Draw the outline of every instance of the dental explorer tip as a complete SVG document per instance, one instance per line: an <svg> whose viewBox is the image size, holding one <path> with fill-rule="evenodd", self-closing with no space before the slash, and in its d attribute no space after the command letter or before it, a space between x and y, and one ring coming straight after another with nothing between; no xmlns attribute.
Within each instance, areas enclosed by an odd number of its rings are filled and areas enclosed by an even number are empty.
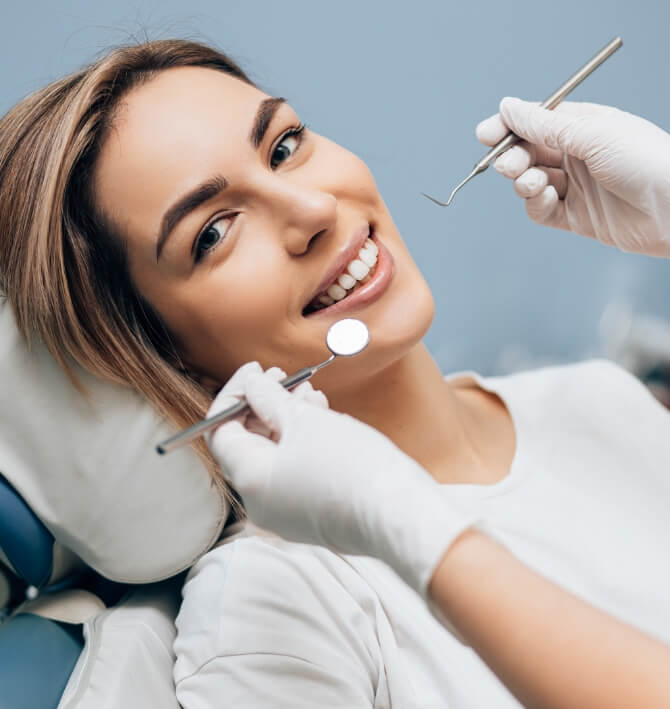
<svg viewBox="0 0 670 709"><path fill-rule="evenodd" d="M449 205L453 196L453 192L452 194L447 202L441 202L427 194L423 192L421 192L422 195L435 203L440 206L445 207Z"/></svg>
<svg viewBox="0 0 670 709"><path fill-rule="evenodd" d="M449 206L453 199L457 191L467 183L471 179L480 172L483 171L478 164L467 177L457 185L451 193L447 201L445 202L441 202L423 192L421 193L426 197L437 204L444 207Z"/></svg>

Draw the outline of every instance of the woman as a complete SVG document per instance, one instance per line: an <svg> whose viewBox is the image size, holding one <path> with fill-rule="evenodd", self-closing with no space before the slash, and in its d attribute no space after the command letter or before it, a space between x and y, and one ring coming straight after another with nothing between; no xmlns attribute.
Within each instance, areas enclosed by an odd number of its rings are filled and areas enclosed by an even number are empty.
<svg viewBox="0 0 670 709"><path fill-rule="evenodd" d="M376 458L367 445L420 490L440 491L450 517L435 520L427 514L425 547L415 549L419 562L395 568L424 595L446 538L466 568L468 559L500 558L471 553L483 536L469 530L480 518L517 556L559 584L666 642L670 641L662 535L670 485L660 473L656 437L644 439L653 461L640 460L640 446L623 441L616 406L636 414L629 426L669 426L666 415L629 375L601 362L489 381L470 375L446 381L420 341L434 316L432 295L404 245L366 167L357 157L313 132L307 131L285 100L268 96L252 85L230 59L197 43L164 41L118 50L84 70L20 102L0 123L0 233L3 239L2 284L27 335L35 329L64 365L70 355L99 375L130 383L180 426L204 416L215 392L230 379L223 397L243 390L245 374L275 366L288 371L322 359L327 326L346 313L365 319L372 337L366 352L323 370L313 379L334 411L324 411L325 398L308 385L290 396L301 400L316 424L344 426L332 433L331 460L318 458L315 480L351 469L361 473L361 489L376 484L374 494L386 495ZM452 603L448 619L500 676L508 690L473 650L444 629L419 596L382 562L295 543L246 527L235 526L223 545L209 553L192 569L178 622L176 691L184 707L215 706L505 706L523 702L585 705L597 695L589 678L574 677L573 687L563 682L573 657L590 660L583 647L548 644L553 657L529 656L535 629L518 623L515 607L472 632L467 606ZM608 661L620 659L630 646L664 651L664 646L631 627L616 622L515 562L526 575L496 578L501 598L510 593L532 606L540 582L542 595L549 587L557 615L589 628L595 613ZM407 526L397 497L389 498L398 536L422 513L413 490L405 488ZM618 528L623 504L632 525L657 510L657 526L639 524L633 533ZM263 420L251 418L246 425L263 434L278 430L271 411ZM635 557L634 575L616 562L618 543ZM310 430L306 419L286 438L296 441L301 430L324 436L321 425ZM618 636L613 655L605 633L624 627L623 645ZM554 510L560 494L570 522ZM262 415L264 390L255 398L255 410ZM210 457L214 478L225 484ZM260 378L281 376L278 368Z"/></svg>

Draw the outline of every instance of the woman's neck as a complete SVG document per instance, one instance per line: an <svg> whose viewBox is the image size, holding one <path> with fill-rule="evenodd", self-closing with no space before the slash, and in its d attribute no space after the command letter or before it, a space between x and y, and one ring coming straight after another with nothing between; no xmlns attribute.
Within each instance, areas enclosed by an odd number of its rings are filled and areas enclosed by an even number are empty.
<svg viewBox="0 0 670 709"><path fill-rule="evenodd" d="M355 392L339 392L329 395L331 408L348 413L384 433L402 450L417 461L440 483L466 483L485 484L495 482L507 474L514 450L514 432L508 412L500 399L467 381L451 384L446 381L426 347L420 343L403 358L357 387Z"/></svg>

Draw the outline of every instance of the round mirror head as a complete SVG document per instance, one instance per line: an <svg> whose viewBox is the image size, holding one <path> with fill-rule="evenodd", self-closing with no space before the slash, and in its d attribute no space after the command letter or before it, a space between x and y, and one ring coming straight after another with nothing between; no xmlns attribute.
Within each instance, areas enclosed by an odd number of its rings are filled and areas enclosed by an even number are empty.
<svg viewBox="0 0 670 709"><path fill-rule="evenodd" d="M332 353L336 355L347 356L355 355L362 351L369 344L369 331L365 324L360 320L351 318L347 318L335 322L329 329L326 338L326 342L327 346Z"/></svg>

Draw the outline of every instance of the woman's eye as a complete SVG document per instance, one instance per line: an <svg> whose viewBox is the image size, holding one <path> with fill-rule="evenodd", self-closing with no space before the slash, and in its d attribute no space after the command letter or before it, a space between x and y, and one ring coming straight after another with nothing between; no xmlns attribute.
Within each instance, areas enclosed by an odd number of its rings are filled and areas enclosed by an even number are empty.
<svg viewBox="0 0 670 709"><path fill-rule="evenodd" d="M228 216L219 218L204 229L197 238L194 249L194 262L199 262L205 254L213 250L223 239L227 231L232 220L232 216Z"/></svg>
<svg viewBox="0 0 670 709"><path fill-rule="evenodd" d="M275 148L271 157L270 164L273 169L277 167L282 162L289 158L297 149L302 141L305 126L304 124L299 127L291 130L286 134Z"/></svg>

